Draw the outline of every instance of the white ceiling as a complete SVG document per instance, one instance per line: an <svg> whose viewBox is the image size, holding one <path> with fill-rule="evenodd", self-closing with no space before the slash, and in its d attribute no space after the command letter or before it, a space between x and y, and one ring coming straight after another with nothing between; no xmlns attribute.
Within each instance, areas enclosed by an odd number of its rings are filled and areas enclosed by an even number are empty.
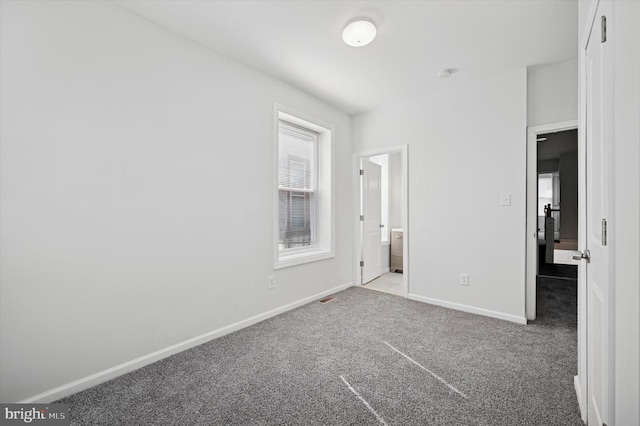
<svg viewBox="0 0 640 426"><path fill-rule="evenodd" d="M287 82L351 114L355 114L428 93L443 87L467 83L507 69L566 60L577 56L577 0L514 0L324 1L266 0L258 1L180 0L118 0L119 4L163 26L218 52ZM370 17L378 27L378 37L368 46L357 48L347 46L341 39L342 29L350 19L359 16ZM456 72L448 79L437 79L436 72L444 68L456 68Z"/></svg>

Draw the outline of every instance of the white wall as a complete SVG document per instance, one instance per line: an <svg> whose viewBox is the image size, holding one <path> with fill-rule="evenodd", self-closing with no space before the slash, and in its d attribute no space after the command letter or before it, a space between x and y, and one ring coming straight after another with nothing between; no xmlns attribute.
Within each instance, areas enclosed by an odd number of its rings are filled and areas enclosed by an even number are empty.
<svg viewBox="0 0 640 426"><path fill-rule="evenodd" d="M556 172L558 171L560 166L559 163L559 159L552 159L550 160L539 160L537 163L537 172L540 173L551 173Z"/></svg>
<svg viewBox="0 0 640 426"><path fill-rule="evenodd" d="M387 271L390 267L390 244L385 244L381 246L381 268L383 272Z"/></svg>
<svg viewBox="0 0 640 426"><path fill-rule="evenodd" d="M517 321L524 321L525 298L525 240L526 72L524 68L505 72L470 86L444 89L427 98L417 99L356 116L353 121L354 153L407 143L409 147L409 290L411 298L462 308ZM512 206L501 207L500 200L502 193L511 193ZM459 273L470 273L470 287L459 285Z"/></svg>
<svg viewBox="0 0 640 426"><path fill-rule="evenodd" d="M561 155L559 160L560 182L560 201L561 205L560 220L560 240L578 240L578 153L575 151L567 153Z"/></svg>
<svg viewBox="0 0 640 426"><path fill-rule="evenodd" d="M2 1L1 8L1 235L1 402L27 399L186 340L349 283L352 269L352 185L336 185L336 259L272 271L272 125L274 101L336 125L336 182L351 182L350 117L294 88L216 54L159 27L110 2L24 2ZM276 274L277 289L267 291L267 275Z"/></svg>
<svg viewBox="0 0 640 426"><path fill-rule="evenodd" d="M578 58L562 62L530 66L527 70L527 126L533 126L578 119Z"/></svg>
<svg viewBox="0 0 640 426"><path fill-rule="evenodd" d="M389 229L402 227L402 219L401 214L402 208L402 153L396 152L389 155L389 205L390 209L389 216Z"/></svg>

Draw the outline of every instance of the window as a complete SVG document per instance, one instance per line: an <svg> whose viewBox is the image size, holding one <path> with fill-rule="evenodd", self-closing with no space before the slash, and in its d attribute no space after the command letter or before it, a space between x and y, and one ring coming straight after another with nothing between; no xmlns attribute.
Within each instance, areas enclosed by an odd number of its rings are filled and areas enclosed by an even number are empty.
<svg viewBox="0 0 640 426"><path fill-rule="evenodd" d="M314 246L315 214L315 199L317 176L317 165L318 133L292 124L279 119L278 175L279 205L279 250Z"/></svg>
<svg viewBox="0 0 640 426"><path fill-rule="evenodd" d="M546 215L544 210L546 205L551 205L551 208L555 210L550 214L554 219L554 239L559 240L560 224L560 198L560 179L559 172L554 172L552 173L544 173L538 174L538 216L542 217Z"/></svg>
<svg viewBox="0 0 640 426"><path fill-rule="evenodd" d="M546 174L538 174L538 216L544 216L545 214L544 209L547 204L553 205L553 175L550 173Z"/></svg>
<svg viewBox="0 0 640 426"><path fill-rule="evenodd" d="M322 259L334 256L333 243L333 190L332 171L333 167L332 140L333 132L332 127L276 104L274 126L275 130L274 143L276 174L276 202L274 226L274 265L276 269Z"/></svg>

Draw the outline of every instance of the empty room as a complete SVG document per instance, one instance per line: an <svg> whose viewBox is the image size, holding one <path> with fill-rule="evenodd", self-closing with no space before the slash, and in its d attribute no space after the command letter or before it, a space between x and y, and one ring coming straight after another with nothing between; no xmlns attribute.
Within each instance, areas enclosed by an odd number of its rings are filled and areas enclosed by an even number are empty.
<svg viewBox="0 0 640 426"><path fill-rule="evenodd" d="M640 421L640 29L640 0L426 0L422 1L138 0L0 0L0 424L147 425L639 425Z"/></svg>

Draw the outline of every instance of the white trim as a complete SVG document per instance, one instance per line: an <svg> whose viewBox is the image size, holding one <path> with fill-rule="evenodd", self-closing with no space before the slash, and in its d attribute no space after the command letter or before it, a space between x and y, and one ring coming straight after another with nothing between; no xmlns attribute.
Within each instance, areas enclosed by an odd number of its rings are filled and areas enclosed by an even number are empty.
<svg viewBox="0 0 640 426"><path fill-rule="evenodd" d="M582 393L581 391L582 387L580 381L579 375L575 375L577 376L574 376L574 387L576 394L577 400L579 405L581 416L582 421L586 423L587 420L586 413L582 408L581 402L582 400Z"/></svg>
<svg viewBox="0 0 640 426"><path fill-rule="evenodd" d="M273 119L273 177L273 204L272 208L273 244L273 269L279 269L335 257L335 126L280 104L274 102ZM306 248L285 253L279 250L279 203L278 176L279 160L278 156L279 138L279 123L281 119L293 124L306 128L318 133L318 173L315 230L315 243L313 248Z"/></svg>
<svg viewBox="0 0 640 426"><path fill-rule="evenodd" d="M586 49L594 20L596 16L598 1L595 1L591 6L584 32L581 39L578 51L579 63L578 76L579 80L578 105L579 122L578 133L578 239L578 250L584 250L586 243L586 213L587 207L586 198L586 137L585 133L586 125L586 96L587 85L585 72L586 68ZM587 387L588 379L587 356L587 309L586 286L586 262L582 262L578 267L577 328L577 378L575 382L578 386L577 395L581 417L586 424L588 420L588 392Z"/></svg>
<svg viewBox="0 0 640 426"><path fill-rule="evenodd" d="M517 323L520 324L527 324L527 319L523 316L519 316L481 308L476 307L442 300L413 294L407 294L408 299L421 302L470 313L499 319Z"/></svg>
<svg viewBox="0 0 640 426"><path fill-rule="evenodd" d="M400 153L402 157L401 198L401 226L404 232L403 239L403 298L408 296L410 287L408 275L409 267L409 217L408 213L409 197L409 187L408 144L394 146L361 152L352 153L353 171L353 199L354 231L353 247L352 251L353 255L353 282L357 285L361 285L361 269L359 265L362 254L362 234L360 224L360 195L361 191L360 184L360 159L385 154Z"/></svg>
<svg viewBox="0 0 640 426"><path fill-rule="evenodd" d="M390 268L383 268L381 271L382 274L389 273L390 273Z"/></svg>
<svg viewBox="0 0 640 426"><path fill-rule="evenodd" d="M538 218L537 205L538 201L537 196L537 135L546 133L578 129L578 120L572 120L528 127L527 132L527 181L526 186L527 190L526 225L526 289L525 306L526 318L529 320L535 320L536 316L536 277L538 270L538 247L537 234Z"/></svg>
<svg viewBox="0 0 640 426"><path fill-rule="evenodd" d="M285 255L279 256L277 263L273 266L273 270L277 270L306 263L328 259L336 257L334 251L319 251L311 248L304 252L297 251L294 253L290 253Z"/></svg>
<svg viewBox="0 0 640 426"><path fill-rule="evenodd" d="M260 314L237 322L167 347L107 369L22 400L17 403L48 403L72 394L82 391L170 356L255 324L278 315L353 286L352 282L347 283Z"/></svg>

